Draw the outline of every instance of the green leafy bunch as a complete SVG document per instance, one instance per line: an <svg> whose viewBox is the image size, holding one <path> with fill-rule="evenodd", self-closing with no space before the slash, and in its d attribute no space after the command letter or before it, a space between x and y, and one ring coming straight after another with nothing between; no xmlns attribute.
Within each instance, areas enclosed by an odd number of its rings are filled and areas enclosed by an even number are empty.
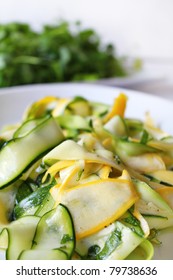
<svg viewBox="0 0 173 280"><path fill-rule="evenodd" d="M85 81L111 77L123 76L127 74L124 64L122 59L117 57L114 46L110 44L103 46L101 39L95 30L86 28L83 28L79 22L75 23L74 26L65 21L62 21L55 25L44 25L40 31L35 31L29 24L16 22L0 25L0 87L4 87L24 84L47 83L71 81Z"/></svg>

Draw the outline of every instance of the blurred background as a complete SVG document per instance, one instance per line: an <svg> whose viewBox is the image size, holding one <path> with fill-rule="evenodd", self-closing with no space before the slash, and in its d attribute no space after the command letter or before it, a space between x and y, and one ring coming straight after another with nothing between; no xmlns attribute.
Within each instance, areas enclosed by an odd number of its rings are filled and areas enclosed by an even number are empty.
<svg viewBox="0 0 173 280"><path fill-rule="evenodd" d="M0 2L0 87L22 84L69 81L81 81L104 84L111 86L118 86L143 91L168 98L173 100L173 15L173 0L167 0L92 0L21 0L8 0Z"/></svg>

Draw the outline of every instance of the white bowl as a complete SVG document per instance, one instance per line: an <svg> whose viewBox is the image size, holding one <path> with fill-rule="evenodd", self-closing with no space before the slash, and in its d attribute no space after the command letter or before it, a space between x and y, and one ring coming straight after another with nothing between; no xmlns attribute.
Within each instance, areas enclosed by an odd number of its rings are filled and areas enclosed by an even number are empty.
<svg viewBox="0 0 173 280"><path fill-rule="evenodd" d="M34 85L28 86L24 86L0 89L0 128L4 125L14 123L20 120L24 110L29 104L46 95L55 95L61 97L66 97L79 95L95 101L103 102L111 104L116 96L121 92L124 92L128 97L128 104L126 112L126 117L139 118L143 120L146 112L149 111L156 122L158 124L166 131L171 134L173 134L173 127L172 123L173 117L173 103L167 100L147 94L126 89L95 85L80 83L82 84L68 83L58 84ZM173 247L172 242L173 230L169 229L160 236L160 240L164 243L159 247L158 245L155 249L154 259L173 259Z"/></svg>

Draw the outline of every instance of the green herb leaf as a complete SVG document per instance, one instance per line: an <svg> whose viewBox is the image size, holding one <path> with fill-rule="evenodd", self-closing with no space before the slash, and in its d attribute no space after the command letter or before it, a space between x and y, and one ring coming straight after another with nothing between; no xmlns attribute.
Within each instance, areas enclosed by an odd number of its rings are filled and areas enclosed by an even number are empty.
<svg viewBox="0 0 173 280"><path fill-rule="evenodd" d="M24 84L45 83L82 80L93 80L110 77L123 76L127 74L123 61L117 57L113 44L103 45L99 36L94 29L82 28L82 25L77 22L74 26L65 21L63 21L55 25L44 25L41 31L37 32L32 29L28 24L18 23L0 24L0 87L5 87Z"/></svg>

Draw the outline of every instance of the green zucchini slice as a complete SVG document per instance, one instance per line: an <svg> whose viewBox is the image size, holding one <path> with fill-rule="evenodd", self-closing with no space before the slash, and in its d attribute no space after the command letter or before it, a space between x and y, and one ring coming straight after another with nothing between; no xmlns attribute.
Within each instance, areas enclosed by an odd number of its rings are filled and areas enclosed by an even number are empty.
<svg viewBox="0 0 173 280"><path fill-rule="evenodd" d="M32 250L50 250L58 248L59 249L67 254L69 259L70 259L74 249L75 245L75 237L73 224L70 213L69 212L67 208L61 204L60 203L57 207L44 214L40 220L37 227L35 236L33 242Z"/></svg>
<svg viewBox="0 0 173 280"><path fill-rule="evenodd" d="M20 260L67 260L67 254L64 252L58 249L54 249L56 250L27 250L23 251L19 257Z"/></svg>
<svg viewBox="0 0 173 280"><path fill-rule="evenodd" d="M9 242L7 250L6 256L8 260L17 260L20 254L23 250L27 250L31 248L32 243L34 236L37 224L38 224L40 218L35 216L25 216L16 221L12 222L7 228L9 237Z"/></svg>
<svg viewBox="0 0 173 280"><path fill-rule="evenodd" d="M49 117L29 133L22 137L10 140L0 151L0 188L4 188L19 178L35 161L48 151L54 147L62 141L64 137L60 128L56 122L52 117Z"/></svg>

